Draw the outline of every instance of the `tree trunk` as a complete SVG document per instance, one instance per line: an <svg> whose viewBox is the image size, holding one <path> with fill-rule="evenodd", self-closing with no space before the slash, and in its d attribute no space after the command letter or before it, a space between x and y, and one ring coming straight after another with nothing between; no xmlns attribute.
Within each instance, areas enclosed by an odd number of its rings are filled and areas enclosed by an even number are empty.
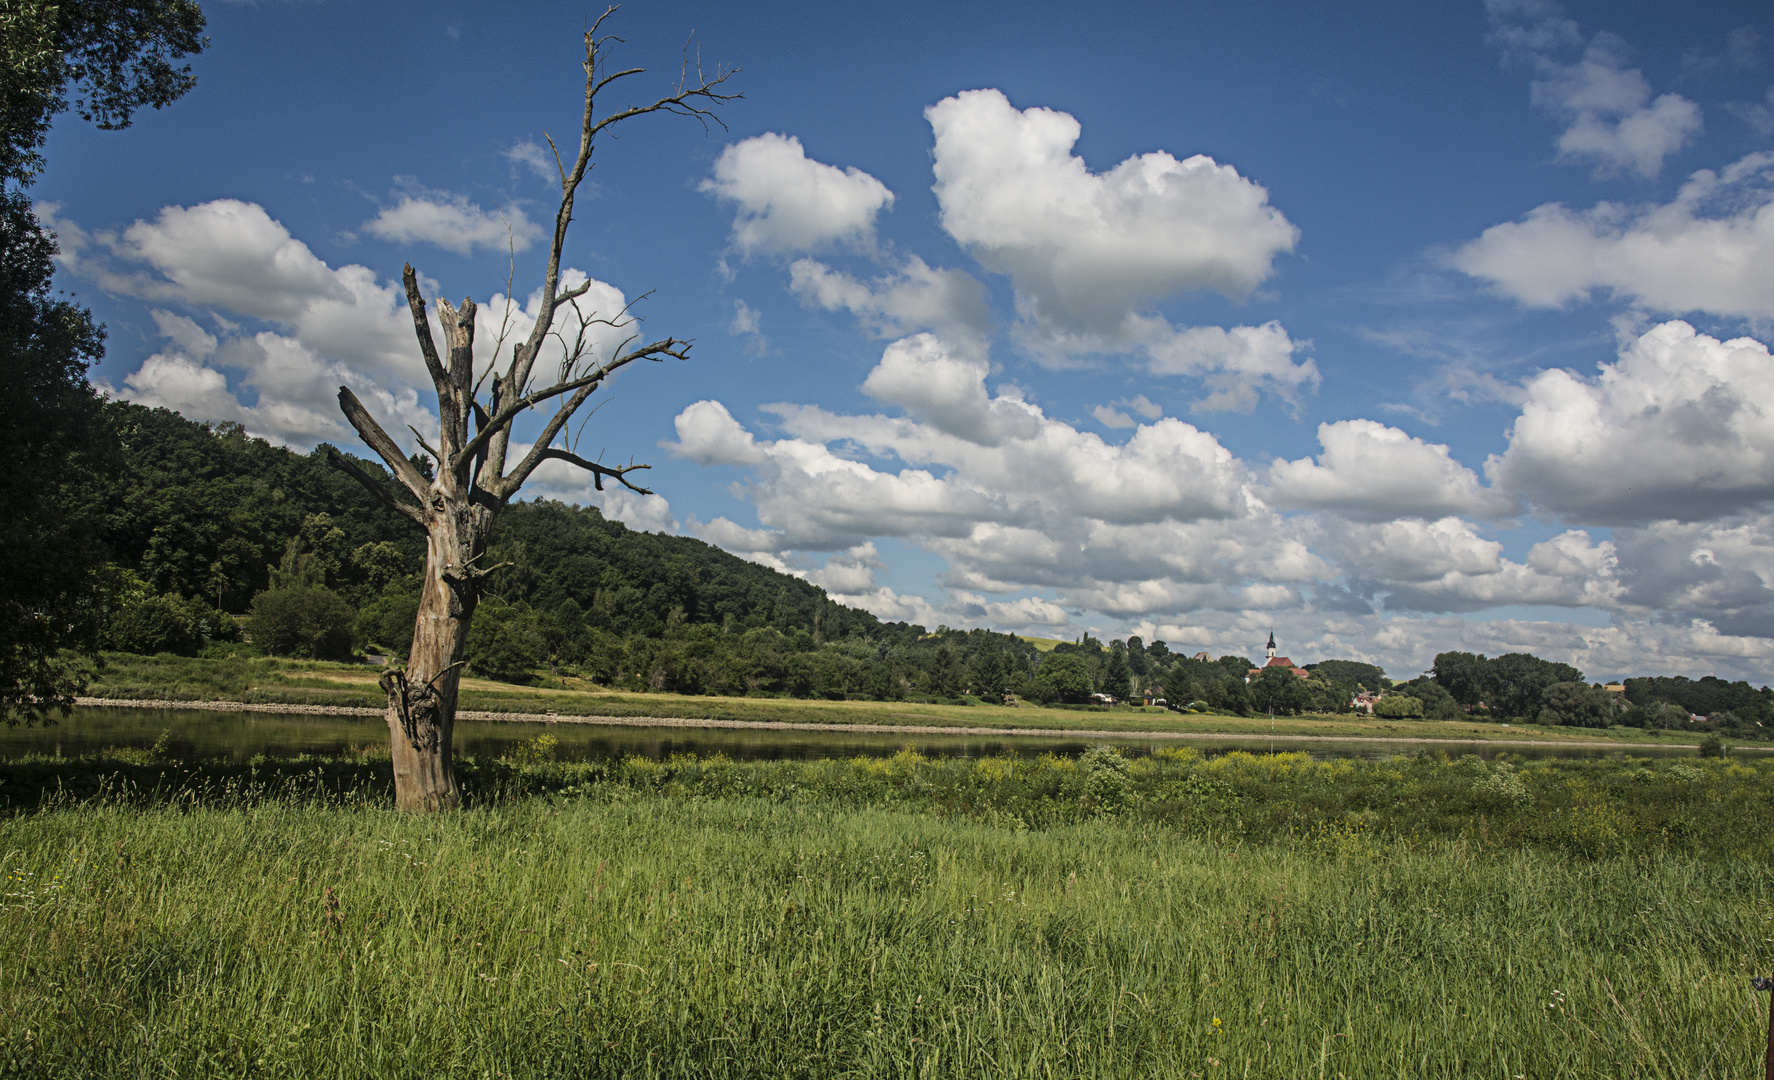
<svg viewBox="0 0 1774 1080"><path fill-rule="evenodd" d="M444 504L427 515L428 546L424 580L413 641L405 669L384 674L380 684L389 697L386 718L390 735L397 807L404 810L431 811L456 809L461 803L453 766L453 729L465 645L478 599L479 575L472 570L484 551L492 513L483 507L454 508Z"/></svg>

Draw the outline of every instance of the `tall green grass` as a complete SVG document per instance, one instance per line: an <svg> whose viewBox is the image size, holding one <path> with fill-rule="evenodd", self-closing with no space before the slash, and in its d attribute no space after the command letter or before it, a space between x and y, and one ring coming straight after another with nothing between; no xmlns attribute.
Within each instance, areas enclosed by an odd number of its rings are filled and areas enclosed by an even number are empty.
<svg viewBox="0 0 1774 1080"><path fill-rule="evenodd" d="M1132 760L1102 749L1077 757L926 758L917 754L818 760L736 761L721 757L554 762L552 737L545 734L506 760L459 759L458 774L471 805L531 797L606 801L643 796L701 800L755 798L847 810L888 809L975 820L1011 829L1047 829L1108 818L1217 842L1257 844L1333 837L1347 843L1460 840L1486 850L1534 849L1580 857L1671 854L1705 859L1774 862L1774 759L1631 758L1511 760L1426 754L1383 761L1313 760L1307 753L1202 755L1190 748L1165 747ZM351 755L186 762L165 760L151 750L117 749L89 758L26 757L0 763L0 811L18 812L74 800L120 801L145 807L169 800L215 805L322 798L367 805L390 798L391 773L386 748L378 744Z"/></svg>
<svg viewBox="0 0 1774 1080"><path fill-rule="evenodd" d="M486 763L475 808L440 819L395 814L375 786L301 785L293 769L165 782L154 796L111 776L104 792L81 801L64 795L0 822L0 1075L75 1077L739 1076L1694 1077L1723 1035L1710 1076L1743 1075L1756 1060L1762 1012L1749 1008L1748 976L1769 967L1774 885L1757 826L1731 811L1733 792L1767 790L1767 772L1729 763L1498 770L1468 762L1325 763L1252 759L1054 762L619 763L600 772L546 764L542 745L524 762ZM1520 815L1573 818L1628 803L1678 807L1724 843L1661 833L1582 855L1506 824ZM1446 803L1463 790L1486 801L1470 829L1420 828L1372 810L1382 800ZM1051 814L1032 823L993 804L1059 777ZM1237 810L1184 812L1189 783ZM1281 806L1319 808L1286 824L1248 825ZM1168 817L1153 812L1162 784L1174 784ZM985 797L957 799L965 768Z"/></svg>

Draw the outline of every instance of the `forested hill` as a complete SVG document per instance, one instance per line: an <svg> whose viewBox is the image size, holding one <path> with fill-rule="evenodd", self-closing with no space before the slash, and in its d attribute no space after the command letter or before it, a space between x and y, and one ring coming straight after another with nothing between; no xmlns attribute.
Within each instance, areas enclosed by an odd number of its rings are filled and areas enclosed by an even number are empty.
<svg viewBox="0 0 1774 1080"><path fill-rule="evenodd" d="M241 612L264 590L292 544L314 550L328 566L327 583L361 603L386 586L366 557L352 557L369 545L397 564L396 576L420 571L425 537L412 523L383 507L328 461L324 445L306 456L246 435L239 425L206 426L170 412L112 400L105 407L105 420L123 448L123 470L107 482L105 536L113 562L139 575L154 591L217 603L226 611ZM497 519L487 562L515 564L495 574L490 591L505 601L552 611L570 599L594 622L653 637L672 620L746 628L770 626L785 634L800 630L819 637L899 638L922 633L922 628L882 623L869 613L834 603L816 585L742 559L693 538L632 531L592 508L535 501L512 505Z"/></svg>
<svg viewBox="0 0 1774 1080"><path fill-rule="evenodd" d="M328 463L324 447L305 456L246 435L238 423L210 427L168 411L112 400L104 405L104 423L120 444L122 469L105 484L104 540L115 563L140 575L157 592L203 599L225 611L240 612L269 584L269 567L279 563L289 543L314 515L326 513L350 550L377 543L391 544L408 573L422 569L425 535L409 521L383 507L355 481Z"/></svg>
<svg viewBox="0 0 1774 1080"><path fill-rule="evenodd" d="M872 614L834 602L817 586L733 555L694 538L632 531L620 522L608 520L594 507L578 507L549 500L510 505L498 519L487 557L488 564L513 563L493 576L491 591L506 601L551 611L570 599L597 625L620 625L633 633L657 637L670 622L713 623L734 630L770 626L786 634L801 629L822 638L898 638L923 634L923 627L882 623Z"/></svg>

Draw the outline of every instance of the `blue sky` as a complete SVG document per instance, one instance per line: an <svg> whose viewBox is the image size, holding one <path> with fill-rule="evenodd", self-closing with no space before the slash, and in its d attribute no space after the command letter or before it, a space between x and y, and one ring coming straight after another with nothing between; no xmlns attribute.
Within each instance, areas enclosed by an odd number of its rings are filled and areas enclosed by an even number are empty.
<svg viewBox="0 0 1774 1080"><path fill-rule="evenodd" d="M1510 3L1319 5L629 5L613 17L618 63L648 68L607 104L651 99L672 84L690 34L706 69L739 67L725 129L649 116L602 145L565 254L608 307L639 297L648 334L695 338L691 360L623 373L586 429L584 450L651 462L652 499L598 493L564 468L533 481L533 494L599 503L634 526L689 533L808 578L880 616L1055 636L1143 634L1191 651L1254 653L1270 626L1296 661L1357 657L1408 677L1446 648L1535 651L1602 677L1655 672L1774 677L1774 414L1766 408L1774 311L1774 20L1764 6ZM62 281L110 325L110 353L94 377L113 393L292 444L352 443L331 397L346 381L395 428L436 424L395 288L405 260L437 291L502 313L509 274L518 306L537 286L556 194L540 150L577 132L583 11L559 4L210 4L210 47L188 98L118 134L60 123L35 195L64 242Z"/></svg>

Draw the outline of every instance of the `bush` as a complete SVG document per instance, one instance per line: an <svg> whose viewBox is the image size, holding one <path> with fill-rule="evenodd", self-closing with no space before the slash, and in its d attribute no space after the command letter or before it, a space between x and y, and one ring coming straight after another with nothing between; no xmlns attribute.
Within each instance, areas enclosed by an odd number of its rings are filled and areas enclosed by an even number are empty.
<svg viewBox="0 0 1774 1080"><path fill-rule="evenodd" d="M1473 786L1474 792L1481 801L1500 808L1505 807L1522 808L1532 803L1532 796L1523 779L1509 762L1498 762L1481 778Z"/></svg>
<svg viewBox="0 0 1774 1080"><path fill-rule="evenodd" d="M254 597L246 626L254 644L268 653L302 658L344 660L351 658L356 614L349 604L330 589L320 585L304 585L267 590Z"/></svg>
<svg viewBox="0 0 1774 1080"><path fill-rule="evenodd" d="M416 579L406 579L391 584L360 610L356 627L359 640L374 644L398 657L404 658L413 638L420 597Z"/></svg>
<svg viewBox="0 0 1774 1080"><path fill-rule="evenodd" d="M146 655L168 652L188 656L195 655L203 645L203 621L201 611L197 606L176 596L149 593L125 596L114 608L106 635L106 646L113 650Z"/></svg>
<svg viewBox="0 0 1774 1080"><path fill-rule="evenodd" d="M1243 716L1250 712L1251 700L1249 688L1241 677L1234 675L1227 675L1220 678L1208 680L1205 690L1205 699L1211 707L1232 714Z"/></svg>
<svg viewBox="0 0 1774 1080"><path fill-rule="evenodd" d="M1422 718L1424 714L1423 702L1418 698L1401 694L1395 694L1381 698L1374 704L1373 712L1376 717L1394 719Z"/></svg>
<svg viewBox="0 0 1774 1080"><path fill-rule="evenodd" d="M1465 718L1465 713L1451 695L1431 678L1425 676L1395 687L1400 691L1423 702L1424 718L1435 720L1456 720Z"/></svg>
<svg viewBox="0 0 1774 1080"><path fill-rule="evenodd" d="M1575 681L1567 681L1548 687L1543 694L1544 707L1538 715L1538 722L1543 724L1599 728L1609 727L1619 720L1625 703L1623 699L1598 687Z"/></svg>
<svg viewBox="0 0 1774 1080"><path fill-rule="evenodd" d="M1079 765L1085 777L1085 791L1091 812L1110 816L1126 805L1132 790L1130 764L1116 748L1102 744L1081 755Z"/></svg>
<svg viewBox="0 0 1774 1080"><path fill-rule="evenodd" d="M1721 757L1725 755L1726 749L1722 739L1716 734L1708 734L1702 738L1699 744L1699 756L1704 758Z"/></svg>

